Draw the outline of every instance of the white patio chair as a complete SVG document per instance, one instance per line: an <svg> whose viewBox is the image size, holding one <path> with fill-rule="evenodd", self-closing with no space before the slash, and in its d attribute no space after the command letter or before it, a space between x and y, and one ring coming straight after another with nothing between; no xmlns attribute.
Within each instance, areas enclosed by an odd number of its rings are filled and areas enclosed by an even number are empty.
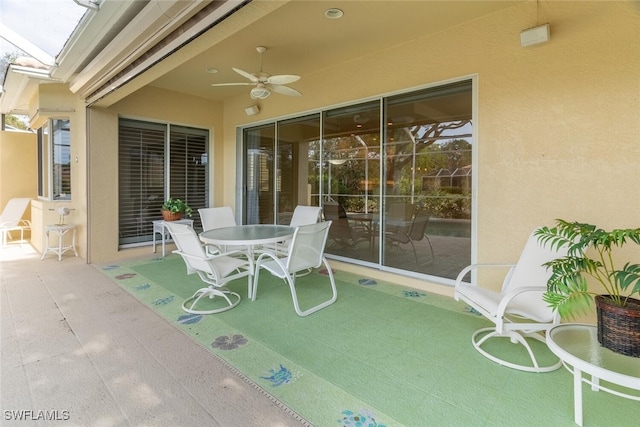
<svg viewBox="0 0 640 427"><path fill-rule="evenodd" d="M322 208L314 206L306 206L298 205L294 210L289 226L291 227L295 227L317 223L320 219ZM271 245L264 245L261 249L262 251L269 250L275 251L279 255L286 256L288 253L291 240Z"/></svg>
<svg viewBox="0 0 640 427"><path fill-rule="evenodd" d="M478 329L472 336L472 344L482 355L499 364L515 369L531 372L548 372L559 368L562 364L559 360L553 364L540 366L534 353L526 338L534 339L546 344L545 335L548 330L559 323L560 319L559 315L551 309L541 296L546 290L547 282L552 273L543 264L556 258L567 255L565 250L557 251L540 245L532 232L516 264L476 264L465 267L456 278L454 299L464 301L494 324L496 326ZM521 364L508 361L483 349L482 345L490 339L495 337L509 338L512 343L523 345L531 360L531 365ZM504 268L508 270L500 292L473 284L464 283L463 279L470 271L483 268Z"/></svg>
<svg viewBox="0 0 640 427"><path fill-rule="evenodd" d="M324 250L331 221L320 222L320 223L301 226L296 228L290 247L289 254L283 258L269 252L262 253L257 259L253 285L252 302L256 299L260 269L265 269L273 275L285 280L289 285L295 311L300 316L306 316L334 303L337 298L337 291L332 270L324 255ZM317 268L324 264L328 272L332 294L331 298L303 311L300 308L295 285L297 272L306 271L310 268Z"/></svg>
<svg viewBox="0 0 640 427"><path fill-rule="evenodd" d="M203 208L197 209L201 219L203 231L220 228L232 227L237 225L233 211L230 206L225 206L221 207ZM209 254L213 254L230 251L243 251L248 248L241 246L219 248L213 245L207 245L207 251Z"/></svg>
<svg viewBox="0 0 640 427"><path fill-rule="evenodd" d="M195 314L211 314L226 311L236 306L241 300L240 295L227 289L225 285L229 282L242 277L248 277L248 295L251 295L251 278L254 266L253 260L246 252L236 251L214 255L207 254L195 231L189 225L168 222L166 226L178 248L175 252L183 258L187 268L187 274L197 273L203 282L207 283L208 287L202 288L196 291L193 296L183 302L182 308L185 312ZM196 309L196 305L204 296L213 299L218 296L226 301L226 305L217 309Z"/></svg>
<svg viewBox="0 0 640 427"><path fill-rule="evenodd" d="M7 242L7 237L12 238L11 231L20 231L20 244L22 245L24 238L24 230L31 229L31 222L22 218L32 200L29 198L12 198L7 203L0 216L0 232L2 232L2 247L5 247Z"/></svg>

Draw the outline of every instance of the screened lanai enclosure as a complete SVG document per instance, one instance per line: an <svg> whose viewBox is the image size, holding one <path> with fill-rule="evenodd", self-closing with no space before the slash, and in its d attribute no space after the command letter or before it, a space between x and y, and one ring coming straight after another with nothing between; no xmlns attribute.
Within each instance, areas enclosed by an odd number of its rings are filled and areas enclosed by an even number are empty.
<svg viewBox="0 0 640 427"><path fill-rule="evenodd" d="M426 275L444 279L454 279L460 270L470 263L473 172L472 164L473 128L472 105L472 79L437 86L246 128L242 131L242 211L244 224L269 223L287 224L297 204L322 206L325 219L333 220L326 251L331 258L413 275Z"/></svg>

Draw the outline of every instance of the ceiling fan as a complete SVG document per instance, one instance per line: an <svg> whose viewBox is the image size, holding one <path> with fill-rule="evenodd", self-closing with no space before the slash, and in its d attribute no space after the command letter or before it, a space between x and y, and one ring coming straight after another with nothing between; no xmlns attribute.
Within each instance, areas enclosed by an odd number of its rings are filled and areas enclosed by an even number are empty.
<svg viewBox="0 0 640 427"><path fill-rule="evenodd" d="M285 85L296 81L301 78L296 75L276 75L272 76L262 71L262 55L268 48L259 45L256 49L260 56L260 72L250 73L237 68L232 68L235 72L251 81L249 82L227 83L210 84L213 86L225 86L248 85L255 85L250 92L251 99L264 99L268 97L272 91L280 94L292 96L301 96L302 94L298 91Z"/></svg>

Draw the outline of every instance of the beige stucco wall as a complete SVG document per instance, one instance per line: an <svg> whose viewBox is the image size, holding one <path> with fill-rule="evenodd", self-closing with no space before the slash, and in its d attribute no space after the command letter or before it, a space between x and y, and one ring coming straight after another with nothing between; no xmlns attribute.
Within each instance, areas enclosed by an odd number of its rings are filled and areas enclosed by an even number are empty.
<svg viewBox="0 0 640 427"><path fill-rule="evenodd" d="M540 2L536 13L536 2L527 2L434 35L419 39L327 69L319 65L317 74L307 75L294 86L305 94L300 99L275 95L260 103L261 113L248 117L243 110L254 102L244 95L219 104L150 87L140 90L107 109L92 109L89 130L90 136L91 260L95 262L149 253L149 247L117 251L117 115L203 127L212 129L212 205L235 205L236 183L236 131L238 126L284 117L469 76L475 78L477 99L475 122L477 196L476 221L477 245L474 249L478 262L515 261L530 230L539 224L550 224L556 218L594 222L606 228L637 226L640 200L635 189L640 181L640 168L636 167L640 152L640 46L640 17L632 2ZM524 48L519 45L519 32L536 24L536 15L539 23L551 23L551 40L545 44ZM394 280L423 289L451 293L451 289L416 280L348 266L371 276Z"/></svg>
<svg viewBox="0 0 640 427"><path fill-rule="evenodd" d="M224 145L215 143L222 140L222 106L211 101L151 87L145 87L107 109L95 108L90 109L89 130L91 143L89 147L90 157L90 213L92 228L90 242L90 262L98 262L147 254L152 250L149 246L118 250L118 118L123 117L191 126L210 130L210 163L212 167L210 174L210 198L214 205L222 203L222 184L225 180L222 150Z"/></svg>

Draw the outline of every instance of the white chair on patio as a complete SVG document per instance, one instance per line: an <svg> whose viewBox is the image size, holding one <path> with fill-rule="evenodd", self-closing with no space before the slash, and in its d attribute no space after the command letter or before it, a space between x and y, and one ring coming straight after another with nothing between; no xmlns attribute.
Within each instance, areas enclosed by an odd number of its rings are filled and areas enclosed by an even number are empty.
<svg viewBox="0 0 640 427"><path fill-rule="evenodd" d="M230 206L222 206L224 207L201 208L197 210L200 216L203 231L214 229L229 227L233 227L237 225L233 211ZM212 245L208 245L207 250L209 254L214 254L222 252L239 250L243 252L247 248L240 246L234 247L219 248Z"/></svg>
<svg viewBox="0 0 640 427"><path fill-rule="evenodd" d="M318 223L297 227L290 245L289 254L283 258L269 252L262 253L257 259L253 285L252 302L256 299L260 269L264 269L273 275L285 280L289 286L295 311L300 316L306 316L334 303L337 298L337 290L332 270L324 255L324 251L331 221L327 221ZM330 298L314 306L303 311L300 307L295 285L297 273L320 267L323 263L328 273L332 294Z"/></svg>
<svg viewBox="0 0 640 427"><path fill-rule="evenodd" d="M12 198L7 203L0 216L0 231L2 234L2 247L5 247L7 242L7 237L12 238L11 231L20 231L20 244L22 245L24 238L24 230L31 229L31 222L22 218L32 200L29 198Z"/></svg>
<svg viewBox="0 0 640 427"><path fill-rule="evenodd" d="M316 223L320 220L322 209L322 207L298 205L294 210L289 226L292 227L297 227ZM286 256L288 253L291 240L271 245L264 245L260 250L271 250L275 252L279 255Z"/></svg>
<svg viewBox="0 0 640 427"><path fill-rule="evenodd" d="M202 281L208 284L208 286L197 290L193 296L183 302L182 308L185 312L195 314L210 314L222 312L233 308L240 302L241 296L225 287L228 282L244 277L248 277L248 295L251 295L251 278L254 266L253 260L246 252L236 251L211 255L207 254L195 231L187 225L169 222L165 224L178 248L175 252L182 257L187 267L187 274L197 273ZM209 309L200 309L195 307L198 302L205 297L212 299L219 297L226 302L221 308Z"/></svg>
<svg viewBox="0 0 640 427"><path fill-rule="evenodd" d="M477 264L466 267L457 276L454 296L456 300L462 300L492 322L496 326L478 329L472 336L472 344L476 350L489 359L501 365L528 372L548 372L559 368L562 362L556 359L557 363L540 366L534 352L526 339L531 338L546 344L545 332L560 322L560 316L541 298L546 290L547 281L553 272L542 264L567 255L565 250L558 251L545 247L539 243L536 237L532 232L516 264ZM486 342L495 337L507 338L513 343L523 345L531 361L531 365L512 362L490 353L481 346ZM477 285L463 282L466 275L473 270L483 268L498 268L509 269L503 281L501 291L496 291Z"/></svg>

